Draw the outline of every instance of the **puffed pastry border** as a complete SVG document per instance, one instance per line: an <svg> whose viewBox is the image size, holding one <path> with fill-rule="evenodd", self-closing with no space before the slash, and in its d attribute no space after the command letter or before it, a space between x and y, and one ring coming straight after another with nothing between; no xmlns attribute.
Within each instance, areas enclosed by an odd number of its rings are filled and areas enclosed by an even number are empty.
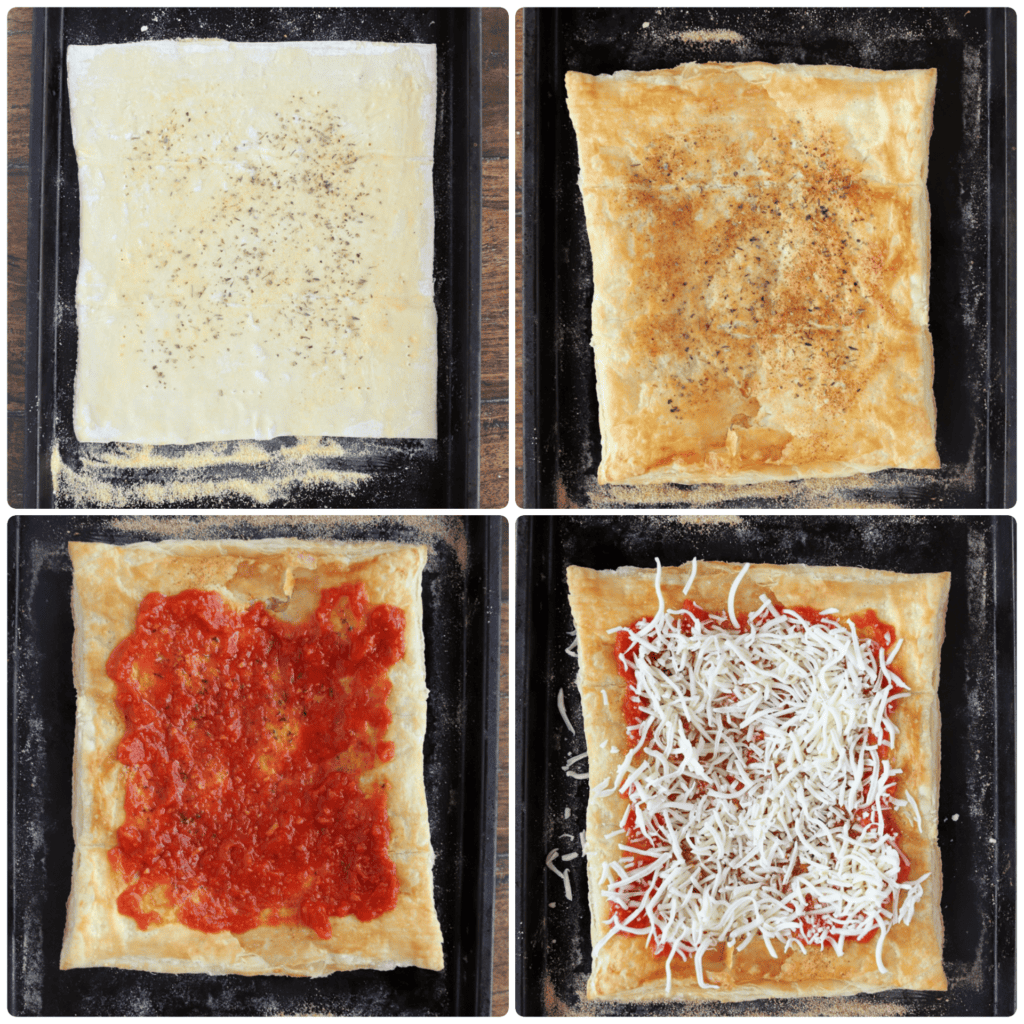
<svg viewBox="0 0 1024 1024"><path fill-rule="evenodd" d="M941 864L937 839L940 755L938 687L939 662L951 574L904 574L853 568L752 564L740 583L734 600L737 613L748 613L760 606L762 594L787 607L838 608L840 620L871 608L904 639L893 665L913 694L899 702L891 718L900 731L891 755L894 766L902 769L899 793L911 792L921 812L921 829L908 808L895 811L902 834L901 845L911 862L912 879L931 871L910 923L893 926L882 947L887 974L877 971L874 942L848 943L842 958L831 949L781 953L775 961L757 941L738 954L727 951L719 967L704 961L704 974L718 989L699 988L692 961L673 961L670 993L666 993L665 959L655 958L641 937L616 935L603 944L594 958L586 995L591 999L624 1002L667 1000L735 1002L763 998L849 995L895 989L946 990L942 959ZM594 793L614 774L626 748L621 699L627 685L615 666L613 629L658 612L654 569L627 567L605 572L571 565L568 569L569 598L578 638L579 684L590 767L586 841L592 946L608 932L609 908L600 887L603 865L618 858L617 839L606 838L619 824L628 802L622 795ZM693 585L686 597L709 611L725 612L730 588L742 564L698 561ZM693 564L662 569L661 586L667 608L681 608Z"/></svg>
<svg viewBox="0 0 1024 1024"><path fill-rule="evenodd" d="M422 618L422 572L427 559L427 547L380 542L346 542L271 539L252 541L171 541L117 545L72 542L68 545L73 567L73 665L77 700L72 812L75 847L71 888L60 968L103 966L171 973L316 976L360 968L387 970L403 965L443 970L442 935L434 904L431 847L423 769L427 693ZM113 647L133 631L139 603L150 592L173 594L190 588L214 591L239 607L263 600L270 612L298 622L317 606L321 589L363 581L371 603L391 603L406 613L406 654L390 671L392 690L388 705L394 719L386 737L395 742L394 759L372 771L390 783L388 807L392 831L391 855L398 872L400 891L397 908L367 923L352 916L331 919L332 939L320 940L308 928L291 924L258 927L242 934L206 934L173 922L140 930L133 919L119 914L115 900L123 887L106 854L116 843L116 829L124 819L125 774L115 755L125 724L115 702L116 687L104 669Z"/></svg>

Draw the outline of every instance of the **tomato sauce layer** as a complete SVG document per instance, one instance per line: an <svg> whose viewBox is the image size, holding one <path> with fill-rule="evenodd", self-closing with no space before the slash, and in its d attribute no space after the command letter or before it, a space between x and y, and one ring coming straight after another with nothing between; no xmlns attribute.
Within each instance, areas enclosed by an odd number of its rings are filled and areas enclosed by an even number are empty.
<svg viewBox="0 0 1024 1024"><path fill-rule="evenodd" d="M262 924L301 922L325 940L333 934L329 918L354 914L365 922L396 907L399 885L388 850L390 839L386 783L363 774L393 757L394 745L383 738L392 718L386 704L391 688L388 670L405 656L405 617L401 608L370 604L362 583L323 590L317 611L302 623L289 623L272 616L260 602L238 612L213 593L189 590L171 597L150 593L140 604L135 631L112 652L106 665L127 725L116 755L127 768L125 819L109 857L128 885L118 898L118 909L143 929L171 918L202 932L243 932Z"/></svg>
<svg viewBox="0 0 1024 1024"><path fill-rule="evenodd" d="M620 630L615 637L614 654L618 674L628 682L621 704L627 732L627 746L632 747L634 741L630 734L642 724L647 716L645 697L637 693L635 671L622 661L634 645L628 633ZM850 617L860 638L867 639L881 651L887 651L897 640L895 628L879 620L873 608ZM638 851L655 848L637 824L635 808L631 804L624 823L629 846ZM631 928L650 929L652 924L646 912L641 911L633 917L633 910L611 904L610 914L624 924L628 916ZM899 850L902 832L889 805L885 806L883 812L885 831ZM786 609L783 605L775 604L777 612L794 611L809 624L816 625L828 619L816 610L802 606ZM688 613L703 624L711 621L711 614L687 598L678 610ZM901 865L897 881L903 884L910 876L910 863L900 850ZM800 923L802 932L820 923L820 917L809 911ZM736 613L741 631L749 631L749 615ZM684 633L692 633L693 620L681 614L680 619ZM669 955L668 945L656 946L652 947L655 955L661 957ZM637 866L654 860L638 852L633 854ZM632 624L631 631L635 632L650 620L643 617ZM891 801L895 786L894 778L885 792L886 801ZM889 757L889 748L883 744L878 744L879 754L883 759ZM891 716L897 702L893 701L887 705L886 714ZM862 942L872 939L878 932L874 931L858 940ZM652 819L664 825L662 817L657 815ZM899 675L893 667L889 666L890 674ZM743 746L742 736L736 736L737 742Z"/></svg>

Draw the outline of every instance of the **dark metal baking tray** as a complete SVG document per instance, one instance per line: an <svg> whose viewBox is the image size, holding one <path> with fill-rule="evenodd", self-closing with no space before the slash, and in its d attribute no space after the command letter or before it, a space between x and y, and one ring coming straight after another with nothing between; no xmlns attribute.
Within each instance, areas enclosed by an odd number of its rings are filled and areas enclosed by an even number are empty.
<svg viewBox="0 0 1024 1024"><path fill-rule="evenodd" d="M246 483L275 481L268 507L325 508L473 508L479 505L481 194L481 35L479 9L383 8L310 8L286 9L42 9L34 18L27 351L26 507L123 507L127 503L115 496L132 485L150 485L148 495L135 486L129 499L134 507L259 507ZM160 460L127 467L127 456L141 446L79 444L72 427L73 386L77 354L75 291L79 253L79 198L77 169L68 110L64 61L67 44L96 44L185 37L219 37L234 41L350 39L437 44L438 100L434 174L435 228L434 282L438 322L438 441L338 439L344 456L318 459L315 467L355 476L325 478L296 468L288 461L295 437L255 442L270 456L259 469L232 461L223 445L159 446ZM215 456L203 475L210 487L193 498L168 495L166 486L182 476L185 456ZM55 489L50 466L56 452L66 484Z"/></svg>
<svg viewBox="0 0 1024 1024"><path fill-rule="evenodd" d="M54 1016L217 1015L486 1015L490 1013L495 851L502 517L144 517L13 516L8 523L9 595L9 1011L16 1015ZM424 757L431 834L435 853L435 897L444 940L444 972L403 967L389 972L352 971L317 979L159 974L105 968L58 970L72 862L71 776L76 707L71 665L71 568L66 545L70 539L125 543L170 537L257 538L273 536L351 539L383 539L427 544L430 548L423 593L429 702Z"/></svg>
<svg viewBox="0 0 1024 1024"><path fill-rule="evenodd" d="M1015 1009L1015 713L1015 523L1011 517L893 516L724 516L690 517L589 515L521 517L517 524L516 669L516 830L517 1010L524 1015L776 1015L787 1016L1008 1015ZM584 830L589 783L571 779L560 770L569 757L584 750L582 713L575 683L577 661L564 653L572 627L565 573L571 563L605 570L625 565L653 566L655 556L677 566L691 559L858 566L906 572L951 571L952 578L939 682L942 764L939 800L939 843L943 867L944 966L949 982L948 993L897 991L835 999L764 1000L737 1004L602 1004L585 999L585 985L590 972L590 919L583 868L572 872L574 900L566 901L561 882L545 867L545 857L552 848L572 849L559 835ZM577 735L570 735L555 705L559 688Z"/></svg>
<svg viewBox="0 0 1024 1024"><path fill-rule="evenodd" d="M911 8L710 9L661 8L525 10L523 211L525 500L527 507L805 507L1010 508L1016 496L1015 179L1015 90L1016 14L1011 10ZM930 319L936 361L937 442L943 469L936 471L893 470L836 481L800 481L748 486L599 486L595 478L601 450L591 333L592 265L578 180L576 140L565 102L564 73L570 69L594 74L672 67L687 61L756 61L831 64L883 69L938 68L938 82L928 184L931 204L932 251Z"/></svg>

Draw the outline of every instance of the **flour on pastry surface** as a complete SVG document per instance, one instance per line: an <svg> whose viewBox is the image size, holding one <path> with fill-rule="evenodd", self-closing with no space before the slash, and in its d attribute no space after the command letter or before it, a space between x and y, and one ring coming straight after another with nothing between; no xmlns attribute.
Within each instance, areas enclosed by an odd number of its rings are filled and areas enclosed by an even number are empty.
<svg viewBox="0 0 1024 1024"><path fill-rule="evenodd" d="M432 164L436 87L435 53L431 46L358 43L256 44L190 41L69 48L69 87L82 199L80 272L78 283L79 359L76 379L75 430L80 440L172 443L295 435L436 437L436 322L432 286L433 238Z"/></svg>
<svg viewBox="0 0 1024 1024"><path fill-rule="evenodd" d="M593 333L603 449L600 482L753 482L767 478L843 475L895 466L936 468L931 340L928 330L929 231L926 181L934 73L749 65L684 65L673 70L593 77L571 72L565 81L580 150L580 181L594 266Z"/></svg>

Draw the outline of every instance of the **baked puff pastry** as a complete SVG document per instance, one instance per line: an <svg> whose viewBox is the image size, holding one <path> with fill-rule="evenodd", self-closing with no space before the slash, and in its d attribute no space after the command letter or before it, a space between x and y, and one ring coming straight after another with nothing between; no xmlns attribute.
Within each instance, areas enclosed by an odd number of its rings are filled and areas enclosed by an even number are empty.
<svg viewBox="0 0 1024 1024"><path fill-rule="evenodd" d="M860 569L696 562L677 568L599 571L573 566L568 569L569 597L578 638L579 678L590 767L586 841L593 958L588 997L611 1001L684 1000L740 1001L771 997L840 996L898 988L943 990L940 852L937 843L940 716L936 689L950 574L909 575Z"/></svg>
<svg viewBox="0 0 1024 1024"><path fill-rule="evenodd" d="M603 453L598 483L750 483L811 477L839 477L891 468L937 469L932 343L928 327L931 222L926 184L936 72L747 63L681 65L675 69L593 76L576 72L566 74L568 105L578 142L581 188L593 263L592 333Z"/></svg>
<svg viewBox="0 0 1024 1024"><path fill-rule="evenodd" d="M103 966L176 973L319 976L342 970L407 966L443 969L442 938L434 904L431 847L423 771L427 697L420 583L428 550L413 545L269 539L256 541L172 541L123 545L72 543L74 636L73 657L77 702L73 784L74 867L60 968ZM392 909L328 916L285 904L259 904L231 889L226 896L206 870L213 840L231 832L240 817L251 816L251 846L219 852L233 861L229 877L252 868L262 881L275 871L285 892L316 890L339 848L346 849L348 877L371 875L376 865L358 857L363 800L383 800L386 825L373 824L371 837L395 868L384 872ZM141 847L171 811L175 872L126 907L123 895L144 875L162 870L160 860L136 862L132 878L119 869L127 842ZM195 647L188 650L179 638L148 656L130 646L142 635L168 635L175 622L153 616L153 606L161 601L207 601L200 625L189 620ZM261 654L256 630L222 625L235 613L261 614L273 637ZM193 903L224 912L224 927L186 923ZM358 730L351 710L373 686L379 697ZM316 648L309 629L313 622L348 641ZM107 672L124 663L141 696L130 696ZM216 819L193 826L206 793L213 789ZM257 806L250 793L288 792L290 802ZM178 715L190 694L216 693L200 710ZM255 927L232 925L239 906L256 913ZM294 830L273 856L267 853L277 827ZM165 697L161 679L173 673L181 689ZM217 661L224 650L263 668ZM301 688L306 677L324 681L317 691ZM350 727L355 738L331 744ZM332 831L343 816L349 831ZM316 650L336 652L319 662ZM224 814L232 799L243 806ZM328 860L316 860L319 842ZM347 594L329 606L330 594Z"/></svg>

